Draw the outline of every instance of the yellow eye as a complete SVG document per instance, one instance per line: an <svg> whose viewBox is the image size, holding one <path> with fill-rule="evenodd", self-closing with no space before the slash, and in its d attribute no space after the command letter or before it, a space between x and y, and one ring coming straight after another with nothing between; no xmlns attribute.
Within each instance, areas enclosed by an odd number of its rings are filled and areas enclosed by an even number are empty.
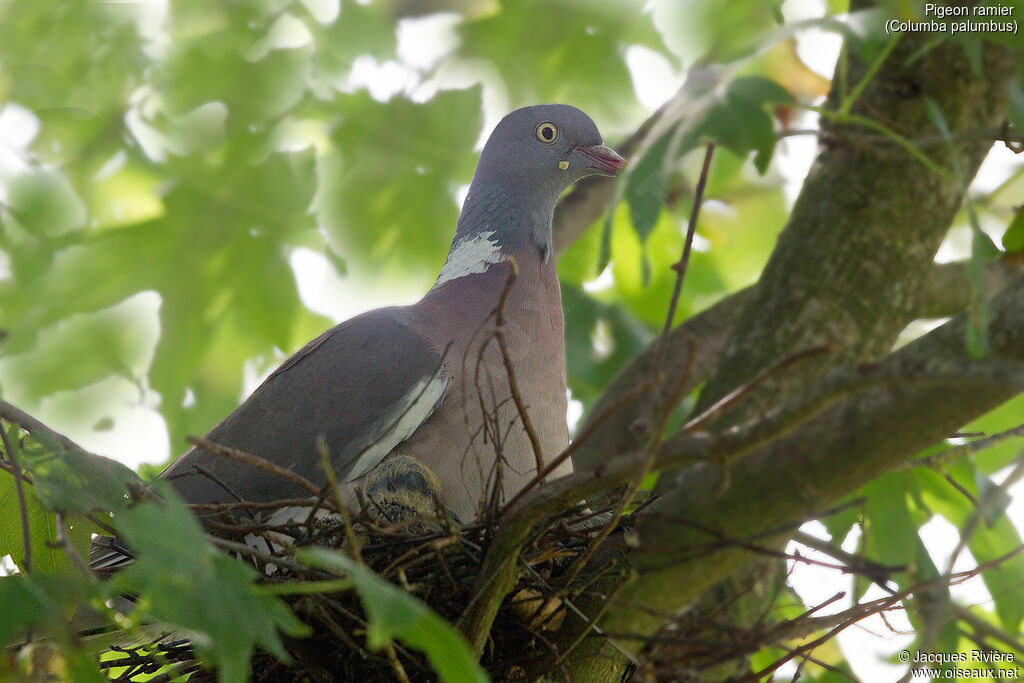
<svg viewBox="0 0 1024 683"><path fill-rule="evenodd" d="M543 122L536 128L536 135L537 139L544 143L549 144L554 142L558 136L558 129L552 122Z"/></svg>

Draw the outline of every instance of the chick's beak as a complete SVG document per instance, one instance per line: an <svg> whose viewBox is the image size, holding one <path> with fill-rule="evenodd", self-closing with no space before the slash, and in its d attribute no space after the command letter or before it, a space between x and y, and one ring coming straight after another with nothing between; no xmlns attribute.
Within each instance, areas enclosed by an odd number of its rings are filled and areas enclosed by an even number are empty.
<svg viewBox="0 0 1024 683"><path fill-rule="evenodd" d="M604 145L594 145L586 147L579 147L578 151L584 155L587 159L586 165L604 175L615 176L626 165L627 161L613 150Z"/></svg>

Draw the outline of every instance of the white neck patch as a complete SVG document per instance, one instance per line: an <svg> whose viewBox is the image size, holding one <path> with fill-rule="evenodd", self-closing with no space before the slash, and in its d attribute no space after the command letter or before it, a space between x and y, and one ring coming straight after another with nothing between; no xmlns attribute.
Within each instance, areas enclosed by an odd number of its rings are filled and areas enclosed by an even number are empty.
<svg viewBox="0 0 1024 683"><path fill-rule="evenodd" d="M491 231L477 234L471 238L464 238L455 243L446 261L436 282L433 287L437 287L448 281L472 274L485 272L490 265L504 261L505 257L497 243L491 240L495 232Z"/></svg>

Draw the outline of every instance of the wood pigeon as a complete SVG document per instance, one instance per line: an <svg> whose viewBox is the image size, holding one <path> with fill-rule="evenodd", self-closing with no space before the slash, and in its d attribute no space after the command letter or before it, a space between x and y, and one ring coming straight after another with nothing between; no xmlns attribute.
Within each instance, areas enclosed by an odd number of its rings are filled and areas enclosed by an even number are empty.
<svg viewBox="0 0 1024 683"><path fill-rule="evenodd" d="M415 459L427 469L424 478L440 488L442 500L463 522L475 519L497 487L498 500L507 500L537 474L536 453L510 389L509 373L496 336L500 301L504 335L515 380L545 462L557 456L568 444L566 378L563 312L552 250L552 215L558 197L576 180L594 174L615 175L626 162L605 144L590 117L572 106L553 104L522 108L505 116L492 132L481 153L448 256L433 287L416 304L376 309L340 323L290 357L243 403L205 436L207 441L260 456L321 485L325 482L318 445L323 438L345 499L354 502L353 488L389 456ZM270 472L193 447L162 472L188 503L266 501L308 496L310 492ZM571 464L565 461L552 475L571 473ZM510 280L513 260L519 273Z"/></svg>

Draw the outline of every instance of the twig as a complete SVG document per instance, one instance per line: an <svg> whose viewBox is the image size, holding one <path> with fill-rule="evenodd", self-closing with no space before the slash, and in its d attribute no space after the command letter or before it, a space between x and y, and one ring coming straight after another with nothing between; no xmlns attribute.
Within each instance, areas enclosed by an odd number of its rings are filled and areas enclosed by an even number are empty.
<svg viewBox="0 0 1024 683"><path fill-rule="evenodd" d="M926 135L915 138L907 139L909 143L919 146L936 146L940 144L946 144L949 138L957 140L971 140L978 139L1004 143L1015 153L1021 152L1012 145L1024 143L1024 135L1013 135L1008 129L986 128L979 128L960 131L951 131L949 137L939 134ZM862 141L873 144L891 142L888 136L876 133L854 133L846 131L823 131L817 128L783 130L776 133L778 139L811 135L819 135L836 138Z"/></svg>
<svg viewBox="0 0 1024 683"><path fill-rule="evenodd" d="M0 422L0 437L4 446L6 457L14 470L13 477L19 506L21 529L23 540L23 559L22 568L25 574L31 573L32 567L32 555L31 538L27 506L22 477L22 471L19 460L11 441L4 426Z"/></svg>
<svg viewBox="0 0 1024 683"><path fill-rule="evenodd" d="M704 433L678 434L658 455L650 471L711 460L727 463L743 457L770 441L783 437L845 398L868 389L894 384L918 385L960 383L1024 388L1024 364L998 359L964 362L937 359L932 362L924 361L865 364L837 369L789 402L760 419L713 434ZM522 498L505 516L488 550L470 602L459 621L459 627L477 653L481 651L500 603L514 584L516 560L519 550L530 538L537 523L558 511L596 493L632 480L649 455L641 450L617 456L595 468L579 471L553 481Z"/></svg>
<svg viewBox="0 0 1024 683"><path fill-rule="evenodd" d="M807 358L827 353L833 353L837 351L836 347L830 344L814 347L791 354L776 361L756 374L752 379L728 393L713 404L700 414L688 420L679 430L683 433L694 432L701 428L714 418L729 408L744 396L748 394L777 372Z"/></svg>
<svg viewBox="0 0 1024 683"><path fill-rule="evenodd" d="M688 336L689 345L688 364L667 403L663 406L653 440L641 467L635 475L630 488L617 505L611 519L592 540L585 551L572 565L566 574L564 585L569 586L614 528L616 528L627 507L632 503L644 479L650 472L657 458L673 408L678 402L690 376L696 356L696 342L692 336Z"/></svg>
<svg viewBox="0 0 1024 683"><path fill-rule="evenodd" d="M308 567L281 555L263 552L245 544L208 535L209 540L215 545L225 550L246 555L258 560L290 569L298 574L307 574L319 576L326 574L318 570Z"/></svg>
<svg viewBox="0 0 1024 683"><path fill-rule="evenodd" d="M17 425L32 435L40 431L59 441L66 449L85 450L69 438L54 430L35 418L9 403L0 400L0 418Z"/></svg>
<svg viewBox="0 0 1024 683"><path fill-rule="evenodd" d="M851 92L846 96L841 104L837 113L841 116L849 115L853 106L868 85L873 79L882 65L900 41L901 34L894 34L880 51L868 68L861 79L855 86Z"/></svg>
<svg viewBox="0 0 1024 683"><path fill-rule="evenodd" d="M995 446L1007 440L1014 438L1024 437L1024 423L1010 429L988 436L981 434L957 434L956 437L975 436L980 436L984 437L968 443L952 447L939 453L913 460L906 464L905 468L924 466L933 467L964 456L969 456Z"/></svg>
<svg viewBox="0 0 1024 683"><path fill-rule="evenodd" d="M891 593L892 589L886 585L890 574L906 571L906 566L885 565L861 558L803 531L798 531L792 535L792 540L830 556L845 563L849 571L867 576L884 590Z"/></svg>
<svg viewBox="0 0 1024 683"><path fill-rule="evenodd" d="M260 502L250 501L238 501L222 503L188 503L187 507L191 510L198 511L228 511L240 508L250 508L254 510L271 509L276 509L284 507L301 507L314 506L319 502L323 502L319 496L304 498L286 498Z"/></svg>
<svg viewBox="0 0 1024 683"><path fill-rule="evenodd" d="M509 389L530 442L534 454L538 476L543 484L544 478L542 474L544 467L540 441L530 419L519 388L505 334L505 309L508 297L519 273L519 268L515 259L510 254L506 259L509 264L509 274L495 311L495 336L501 352L508 379Z"/></svg>
<svg viewBox="0 0 1024 683"><path fill-rule="evenodd" d="M969 498L975 504L975 509L961 531L959 541L951 554L948 562L946 575L951 577L953 569L958 558L967 547L971 538L979 525L987 516L993 502L1007 496L1009 488L1024 475L1024 454L1018 457L1014 468L999 485L992 487L979 502L951 476L946 472L946 479Z"/></svg>
<svg viewBox="0 0 1024 683"><path fill-rule="evenodd" d="M661 373L668 345L668 341L689 263L698 218L702 204L704 192L715 147L715 143L709 143L706 150L701 171L694 192L694 197L682 253L680 259L672 267L676 274L673 290L661 336L657 357L654 366L655 378Z"/></svg>
<svg viewBox="0 0 1024 683"><path fill-rule="evenodd" d="M262 469L304 488L315 496L319 495L320 488L304 477L290 470L283 468L264 458L257 456L232 448L213 443L202 438L191 436L186 439L190 443L214 454L234 460Z"/></svg>
<svg viewBox="0 0 1024 683"><path fill-rule="evenodd" d="M632 402L655 386L651 383L645 383L627 392L606 408L593 420L589 422L583 432L575 439L535 477L521 489L505 504L500 513L499 517L503 515L521 498L543 480L541 475L547 475L569 458L592 437L605 420L618 410Z"/></svg>
<svg viewBox="0 0 1024 683"><path fill-rule="evenodd" d="M403 666L397 656L394 645L390 640L384 646L384 650L389 663L397 679L402 683L411 683Z"/></svg>
<svg viewBox="0 0 1024 683"><path fill-rule="evenodd" d="M320 462L326 478L326 490L341 517L350 556L356 563L363 565L359 542L355 534L352 524L350 512L341 499L336 476L331 464L328 446L324 437L320 436L317 444L320 456Z"/></svg>
<svg viewBox="0 0 1024 683"><path fill-rule="evenodd" d="M959 618L967 623L978 633L1000 641L1019 654L1024 655L1024 642L995 625L986 621L972 612L968 608L958 605L953 604Z"/></svg>
<svg viewBox="0 0 1024 683"><path fill-rule="evenodd" d="M72 562L86 577L95 580L96 576L88 564L81 556L70 540L66 519L63 512L55 512L55 528L57 541L59 545L68 556Z"/></svg>

